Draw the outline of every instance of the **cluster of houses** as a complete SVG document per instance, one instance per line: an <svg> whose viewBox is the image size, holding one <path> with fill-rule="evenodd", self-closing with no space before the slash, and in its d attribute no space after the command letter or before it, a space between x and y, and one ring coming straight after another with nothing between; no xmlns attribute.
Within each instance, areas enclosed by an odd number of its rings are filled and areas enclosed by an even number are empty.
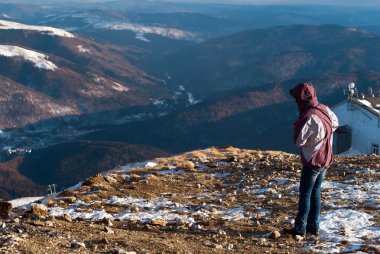
<svg viewBox="0 0 380 254"><path fill-rule="evenodd" d="M347 100L340 103L333 107L332 109L339 119L340 126L335 133L334 142L334 149L336 154L344 155L367 154L371 154L380 155L380 96L371 95L366 97L362 95L360 98L353 98L352 94L348 93L348 97ZM353 88L351 83L348 90L349 91Z"/></svg>

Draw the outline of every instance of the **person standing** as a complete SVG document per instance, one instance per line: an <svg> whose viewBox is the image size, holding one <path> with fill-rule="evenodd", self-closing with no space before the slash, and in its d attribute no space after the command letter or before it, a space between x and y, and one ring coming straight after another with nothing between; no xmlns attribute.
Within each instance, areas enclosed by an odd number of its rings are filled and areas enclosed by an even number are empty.
<svg viewBox="0 0 380 254"><path fill-rule="evenodd" d="M321 185L326 171L333 162L333 133L339 126L338 118L329 108L329 107L318 102L316 91L313 85L309 83L301 83L289 91L298 106L299 116L298 120L294 124L294 142L296 146L300 147L300 153L302 166L299 191L298 213L295 222L295 226L290 229L284 229L284 234L299 235L303 236L306 232L315 235L319 235L319 221L321 206Z"/></svg>

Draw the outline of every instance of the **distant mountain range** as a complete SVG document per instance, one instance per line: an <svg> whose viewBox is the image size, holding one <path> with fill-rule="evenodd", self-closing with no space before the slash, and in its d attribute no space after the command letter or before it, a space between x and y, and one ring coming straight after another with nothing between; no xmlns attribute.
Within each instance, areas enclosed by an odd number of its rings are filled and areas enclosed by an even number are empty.
<svg viewBox="0 0 380 254"><path fill-rule="evenodd" d="M100 44L92 40L77 36L62 30L38 26L27 26L22 24L4 21L0 21L0 79L2 86L4 101L3 109L7 109L2 116L1 128L20 127L26 124L57 117L94 113L152 104L152 99L161 99L170 98L174 95L155 77L133 64L133 56L128 55L135 50L119 46ZM18 104L29 105L22 108L14 107Z"/></svg>
<svg viewBox="0 0 380 254"><path fill-rule="evenodd" d="M311 25L293 25L291 26L284 26L240 32L229 36L205 42L162 59L156 65L162 74L167 73L172 78L168 81L168 85L176 86L181 85L198 97L205 98L215 93L223 92L241 87L258 87L268 83L274 83L296 78L310 78L335 73L343 73L357 71L380 71L380 37L367 31L354 28L349 28L332 25L315 26ZM178 68L178 63L181 63L181 68Z"/></svg>

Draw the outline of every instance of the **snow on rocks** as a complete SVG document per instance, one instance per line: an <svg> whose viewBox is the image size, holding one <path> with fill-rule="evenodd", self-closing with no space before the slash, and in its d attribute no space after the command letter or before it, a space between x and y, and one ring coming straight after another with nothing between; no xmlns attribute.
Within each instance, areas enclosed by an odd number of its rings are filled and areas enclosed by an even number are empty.
<svg viewBox="0 0 380 254"><path fill-rule="evenodd" d="M189 225L190 226L196 223L195 217L209 217L212 213L214 217L217 215L222 219L228 221L236 221L250 218L250 216L247 217L245 209L243 207L231 208L220 208L214 212L207 207L197 206L190 204L185 205L173 202L165 198L157 198L151 201L132 197L111 197L110 199L97 202L98 203L125 207L120 212L114 213L109 213L104 210L92 210L85 208L91 205L83 202L79 203L75 203L66 208L58 207L52 207L49 214L50 216L61 217L68 214L72 219L95 220L99 220L106 219L132 221L143 223L150 223L153 221L162 221L171 224ZM82 212L79 206L85 207Z"/></svg>
<svg viewBox="0 0 380 254"><path fill-rule="evenodd" d="M8 202L12 204L13 208L24 207L30 206L33 203L44 198L45 197L24 197L26 198L22 198L11 200Z"/></svg>
<svg viewBox="0 0 380 254"><path fill-rule="evenodd" d="M156 167L158 164L155 162L148 162L147 164L146 162L145 168L147 169Z"/></svg>
<svg viewBox="0 0 380 254"><path fill-rule="evenodd" d="M380 239L380 227L374 227L373 216L364 212L347 209L341 209L337 210L332 210L328 211L322 215L321 224L321 233L320 237L321 243L313 246L312 250L316 252L327 253L341 253L359 251L365 240L372 240L376 243L377 241L377 247L380 247L380 242L377 240ZM343 245L342 246L342 242L347 244Z"/></svg>
<svg viewBox="0 0 380 254"><path fill-rule="evenodd" d="M54 36L67 37L75 37L73 34L66 31L65 30L51 27L41 26L30 25L13 22L12 21L0 20L0 29L7 30L31 30L36 31L50 35Z"/></svg>
<svg viewBox="0 0 380 254"><path fill-rule="evenodd" d="M325 181L322 185L322 189L327 192L327 196L325 200L325 205L333 207L354 207L358 205L362 205L373 206L380 208L380 204L376 203L380 198L380 182L369 182L362 184L357 185L353 183L337 183Z"/></svg>
<svg viewBox="0 0 380 254"><path fill-rule="evenodd" d="M33 51L16 46L6 45L0 45L0 54L1 56L10 57L19 57L27 61L29 61L33 63L35 67L42 69L50 70L53 71L59 68L52 62L48 60L48 56L44 54Z"/></svg>

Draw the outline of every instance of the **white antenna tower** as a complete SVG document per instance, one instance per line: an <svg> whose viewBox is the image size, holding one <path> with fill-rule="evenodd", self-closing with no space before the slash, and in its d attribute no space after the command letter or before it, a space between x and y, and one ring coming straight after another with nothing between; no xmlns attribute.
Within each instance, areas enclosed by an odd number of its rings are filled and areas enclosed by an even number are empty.
<svg viewBox="0 0 380 254"><path fill-rule="evenodd" d="M355 93L356 88L354 82L353 84L352 82L348 84L347 91L348 99L351 101Z"/></svg>
<svg viewBox="0 0 380 254"><path fill-rule="evenodd" d="M347 92L347 98L348 106L348 110L352 110L353 109L352 106L352 102L353 96L356 94L354 93L358 94L357 88L356 88L354 83L352 82L350 83L349 83L346 90Z"/></svg>

